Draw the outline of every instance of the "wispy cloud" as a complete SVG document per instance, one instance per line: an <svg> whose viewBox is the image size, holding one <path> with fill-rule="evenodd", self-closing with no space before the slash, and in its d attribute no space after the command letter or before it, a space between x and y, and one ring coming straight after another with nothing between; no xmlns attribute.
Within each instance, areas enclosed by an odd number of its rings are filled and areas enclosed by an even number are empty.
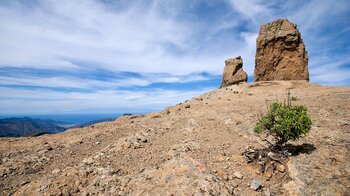
<svg viewBox="0 0 350 196"><path fill-rule="evenodd" d="M245 69L251 77L254 71L255 43L260 25L278 18L289 18L292 22L297 23L309 51L311 82L336 85L349 85L350 79L349 69L350 39L348 38L350 22L350 3L346 0L333 0L287 1L282 3L278 0L272 1L253 0L185 1L168 0L136 1L63 0L9 1L0 1L0 102L7 106L1 112L8 113L53 112L92 111L114 109L126 110L128 107L142 110L162 107L199 94L207 90L215 88L222 73L225 59L242 55ZM168 85L173 85L172 90L168 89ZM143 104L134 103L139 101Z"/></svg>
<svg viewBox="0 0 350 196"><path fill-rule="evenodd" d="M274 11L270 9L269 4L262 0L253 0L249 1L241 0L230 0L230 2L233 8L241 14L242 16L251 20L256 20L261 17L264 16L268 16L272 12Z"/></svg>
<svg viewBox="0 0 350 196"><path fill-rule="evenodd" d="M182 76L155 74L149 75L149 74L144 76L132 77L131 76L120 79L116 79L110 78L107 81L105 80L90 79L69 77L34 77L28 76L21 78L6 76L0 76L0 84L4 86L24 86L37 87L66 88L89 89L93 90L98 89L111 89L119 87L126 87L124 88L135 86L147 86L154 83L187 83L197 81L209 80L212 77L199 74L194 74Z"/></svg>
<svg viewBox="0 0 350 196"><path fill-rule="evenodd" d="M204 89L186 91L172 90L157 89L150 91L139 91L117 90L104 90L92 92L60 92L51 90L35 89L17 89L0 87L0 92L2 92L0 103L2 107L0 114L8 114L53 113L57 114L62 113L88 113L130 112L142 112L162 110L164 107L190 99L194 96L207 92L210 88ZM36 112L32 112L34 108Z"/></svg>
<svg viewBox="0 0 350 196"><path fill-rule="evenodd" d="M220 63L208 53L202 54L200 50L192 50L200 45L194 42L193 37L197 31L192 26L191 21L184 23L176 20L170 16L161 13L159 6L144 5L139 2L122 10L114 10L101 2L89 1L39 1L35 8L15 3L1 7L1 46L3 50L0 55L0 65L7 66L28 67L58 69L84 69L85 66L75 62L86 62L93 63L95 67L99 67L113 71L121 71L151 73L161 73L184 74L204 71L218 73L220 66L215 64Z"/></svg>

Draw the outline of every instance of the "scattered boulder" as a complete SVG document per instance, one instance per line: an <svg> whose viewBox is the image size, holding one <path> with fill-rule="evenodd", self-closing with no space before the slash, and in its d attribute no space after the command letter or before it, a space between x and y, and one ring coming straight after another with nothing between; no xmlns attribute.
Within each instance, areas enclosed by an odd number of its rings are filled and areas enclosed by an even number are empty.
<svg viewBox="0 0 350 196"><path fill-rule="evenodd" d="M277 166L277 170L282 173L285 171L285 166L281 164Z"/></svg>
<svg viewBox="0 0 350 196"><path fill-rule="evenodd" d="M252 190L256 191L260 189L262 187L261 182L255 179L254 178L251 182L250 187Z"/></svg>
<svg viewBox="0 0 350 196"><path fill-rule="evenodd" d="M233 59L229 59L225 61L225 66L222 78L222 82L220 88L221 88L232 85L237 84L244 82L247 82L247 74L244 70L243 72L243 61L241 57L242 56L239 56Z"/></svg>
<svg viewBox="0 0 350 196"><path fill-rule="evenodd" d="M61 172L61 170L57 168L53 170L52 169L52 174L57 174Z"/></svg>
<svg viewBox="0 0 350 196"><path fill-rule="evenodd" d="M257 47L256 52L254 76L254 81L288 80L309 80L308 63L308 55L305 49L305 46L300 33L296 25L290 22L286 19L279 19L272 22L273 23L264 24L260 27L260 31L256 43Z"/></svg>
<svg viewBox="0 0 350 196"><path fill-rule="evenodd" d="M242 173L239 171L235 171L233 174L235 178L240 179L244 178L243 177Z"/></svg>

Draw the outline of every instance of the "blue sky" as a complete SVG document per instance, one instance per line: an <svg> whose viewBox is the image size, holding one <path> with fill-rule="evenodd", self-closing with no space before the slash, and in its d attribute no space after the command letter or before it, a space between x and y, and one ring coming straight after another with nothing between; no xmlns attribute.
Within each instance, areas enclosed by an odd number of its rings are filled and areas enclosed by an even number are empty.
<svg viewBox="0 0 350 196"><path fill-rule="evenodd" d="M156 111L219 87L225 60L239 55L243 56L244 66L251 80L253 76L256 38L261 24L273 21L278 18L287 18L292 22L297 24L305 43L309 56L310 82L325 85L350 85L350 0L271 1L255 0L147 0L140 1L119 0L59 0L0 0L0 114L116 113Z"/></svg>

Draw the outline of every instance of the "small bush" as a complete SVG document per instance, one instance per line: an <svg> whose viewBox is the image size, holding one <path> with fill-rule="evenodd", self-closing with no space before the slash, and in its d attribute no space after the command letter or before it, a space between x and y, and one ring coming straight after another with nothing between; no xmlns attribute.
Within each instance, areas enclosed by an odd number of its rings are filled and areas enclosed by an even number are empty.
<svg viewBox="0 0 350 196"><path fill-rule="evenodd" d="M277 140L277 144L283 144L290 140L296 140L308 134L312 124L311 119L307 112L307 108L304 106L294 106L290 104L287 105L282 103L273 103L270 107L268 112L263 116L257 124L254 131L257 133L261 133L265 131L268 133L273 135Z"/></svg>

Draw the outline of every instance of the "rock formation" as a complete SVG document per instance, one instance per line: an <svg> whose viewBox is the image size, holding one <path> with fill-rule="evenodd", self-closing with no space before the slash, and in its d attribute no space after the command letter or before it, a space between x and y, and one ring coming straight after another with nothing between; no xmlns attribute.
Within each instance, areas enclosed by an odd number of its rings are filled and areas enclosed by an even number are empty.
<svg viewBox="0 0 350 196"><path fill-rule="evenodd" d="M256 53L254 76L254 81L284 80L309 80L308 65L308 56L305 50L305 46L296 25L290 22L286 19L279 19L274 22L262 25L256 42L257 46Z"/></svg>
<svg viewBox="0 0 350 196"><path fill-rule="evenodd" d="M233 59L229 59L225 61L225 66L222 78L222 82L220 88L231 85L236 84L238 84L242 82L246 82L247 80L247 73L244 71L243 70L242 65L243 67L243 62L241 56L239 56Z"/></svg>

